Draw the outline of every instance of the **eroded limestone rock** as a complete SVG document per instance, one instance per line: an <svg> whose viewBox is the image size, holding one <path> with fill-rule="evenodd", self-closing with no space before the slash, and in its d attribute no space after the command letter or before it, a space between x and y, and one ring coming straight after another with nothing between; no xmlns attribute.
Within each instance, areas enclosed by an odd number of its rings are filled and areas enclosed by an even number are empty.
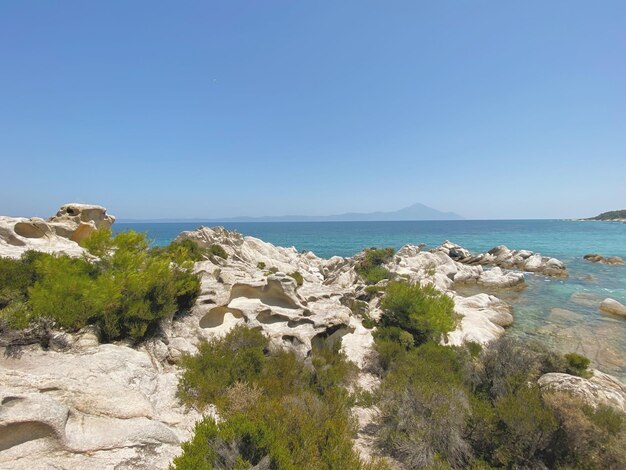
<svg viewBox="0 0 626 470"><path fill-rule="evenodd" d="M435 250L448 254L451 258L460 263L472 266L478 265L489 266L496 266L505 269L510 269L538 273L549 276L564 277L568 275L565 265L560 260L543 256L538 253L534 253L527 250L511 250L503 245L498 246L493 248L486 253L472 254L467 249L448 241L447 241Z"/></svg>
<svg viewBox="0 0 626 470"><path fill-rule="evenodd" d="M561 373L549 373L542 376L539 380L539 384L542 388L568 392L581 398L593 406L597 406L601 404L611 406L626 413L626 387L618 380L614 377L593 369L593 376L588 379Z"/></svg>
<svg viewBox="0 0 626 470"><path fill-rule="evenodd" d="M100 206L81 204L67 204L61 207L57 214L46 221L40 218L20 218L0 216L0 256L18 258L27 250L33 250L51 253L62 253L72 256L81 256L86 252L77 244L88 237L94 230L105 227L109 229L116 219L106 213L106 209Z"/></svg>

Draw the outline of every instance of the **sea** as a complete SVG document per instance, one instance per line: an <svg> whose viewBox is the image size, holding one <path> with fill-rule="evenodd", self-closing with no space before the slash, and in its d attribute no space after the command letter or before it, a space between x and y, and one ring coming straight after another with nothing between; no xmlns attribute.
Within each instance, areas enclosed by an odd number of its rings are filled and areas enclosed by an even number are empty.
<svg viewBox="0 0 626 470"><path fill-rule="evenodd" d="M590 358L595 367L626 381L626 319L602 313L598 308L601 301L609 296L626 305L626 266L610 266L586 262L582 257L589 253L626 258L626 223L564 220L461 220L455 221L341 222L248 222L219 224L228 229L259 238L275 245L288 247L293 246L300 251L311 251L320 257L351 256L368 247L391 247L398 249L404 245L425 243L429 249L449 240L475 252L484 252L498 245L505 245L512 249L526 249L559 259L566 264L569 274L565 280L527 273L526 287L519 290L495 290L490 292L511 304L515 321L508 334L541 342L562 352L577 352ZM181 232L216 223L180 223L115 223L114 228L116 232L130 229L146 233L154 245L167 245ZM469 295L478 291L475 287L458 288L459 293Z"/></svg>

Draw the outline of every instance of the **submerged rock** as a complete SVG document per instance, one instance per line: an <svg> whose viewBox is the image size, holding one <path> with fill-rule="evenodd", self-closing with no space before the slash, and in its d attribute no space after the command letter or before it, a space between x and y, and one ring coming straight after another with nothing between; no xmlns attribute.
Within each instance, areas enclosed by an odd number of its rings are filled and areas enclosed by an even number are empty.
<svg viewBox="0 0 626 470"><path fill-rule="evenodd" d="M600 310L604 312L625 317L626 317L626 306L615 300L610 298L605 298L600 304Z"/></svg>
<svg viewBox="0 0 626 470"><path fill-rule="evenodd" d="M597 254L588 254L583 256L583 260L584 259L593 263L597 263L609 265L624 265L625 263L621 257L617 256L613 256L605 257L601 255Z"/></svg>

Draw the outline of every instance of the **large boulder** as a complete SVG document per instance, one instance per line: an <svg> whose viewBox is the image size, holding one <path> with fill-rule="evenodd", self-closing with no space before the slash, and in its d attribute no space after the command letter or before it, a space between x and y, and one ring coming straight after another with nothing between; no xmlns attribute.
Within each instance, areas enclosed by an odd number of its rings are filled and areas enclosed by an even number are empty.
<svg viewBox="0 0 626 470"><path fill-rule="evenodd" d="M62 206L55 216L49 218L48 223L57 235L79 243L89 236L93 231L103 228L110 228L115 221L115 217L107 214L106 210L103 206L75 203L71 203Z"/></svg>
<svg viewBox="0 0 626 470"><path fill-rule="evenodd" d="M596 370L592 370L593 375L589 379L562 373L552 373L544 374L539 380L539 385L544 389L550 389L568 392L583 399L592 406L605 405L611 406L623 412L626 412L626 386L614 377Z"/></svg>
<svg viewBox="0 0 626 470"><path fill-rule="evenodd" d="M600 304L600 310L606 313L617 315L624 317L626 317L626 306L614 299L606 298Z"/></svg>

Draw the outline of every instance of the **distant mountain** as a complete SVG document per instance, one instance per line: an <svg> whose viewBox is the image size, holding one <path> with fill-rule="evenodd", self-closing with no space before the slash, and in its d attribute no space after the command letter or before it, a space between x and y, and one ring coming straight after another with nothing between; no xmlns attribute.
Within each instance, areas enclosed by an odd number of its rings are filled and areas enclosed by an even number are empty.
<svg viewBox="0 0 626 470"><path fill-rule="evenodd" d="M617 210L613 211L605 212L594 217L589 218L584 220L595 220L604 221L619 220L621 221L626 220L626 210Z"/></svg>
<svg viewBox="0 0 626 470"><path fill-rule="evenodd" d="M335 215L321 216L280 216L246 217L216 218L202 219L158 219L144 220L132 219L120 220L120 222L208 222L216 223L221 222L296 222L300 221L315 222L338 221L401 221L424 220L462 220L464 217L452 212L443 212L421 204L417 203L397 211L385 212L357 213L347 213Z"/></svg>

